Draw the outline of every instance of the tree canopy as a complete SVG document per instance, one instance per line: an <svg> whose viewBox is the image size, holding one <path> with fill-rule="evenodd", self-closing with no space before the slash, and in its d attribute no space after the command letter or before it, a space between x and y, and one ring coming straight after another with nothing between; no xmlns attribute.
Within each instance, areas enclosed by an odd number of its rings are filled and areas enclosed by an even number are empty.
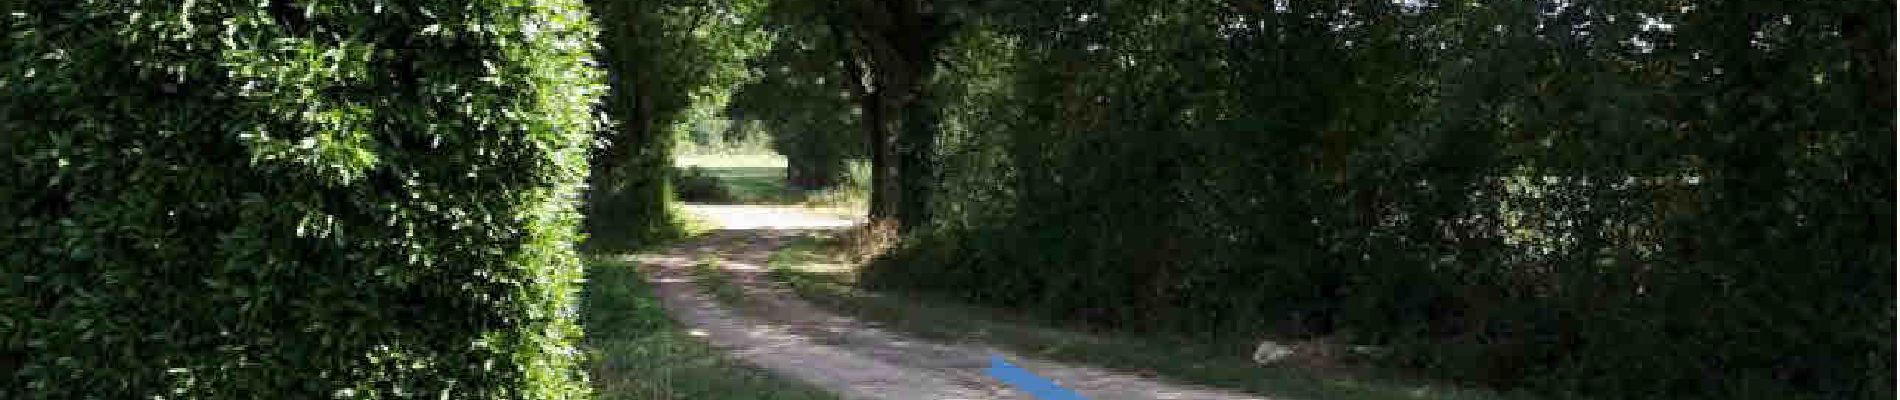
<svg viewBox="0 0 1900 400"><path fill-rule="evenodd" d="M1895 140L1893 1L1673 0L1434 1L1430 0L812 0L206 1L189 2L0 2L0 153L11 179L0 184L0 250L0 370L12 371L0 397L22 392L129 397L161 392L190 397L459 395L474 398L558 398L585 395L571 342L578 224L597 247L640 247L679 234L669 182L675 142L697 119L730 118L733 132L768 131L801 188L833 185L848 159L870 162L868 218L901 227L901 243L862 273L874 288L931 291L1105 328L1224 341L1271 337L1326 338L1393 348L1391 362L1449 379L1573 398L1893 398Z"/></svg>
<svg viewBox="0 0 1900 400"><path fill-rule="evenodd" d="M1403 362L1459 379L1609 397L1891 397L1893 241L1893 3L1886 1L1795 3L1778 1L1284 2L1140 0L1042 1L800 0L802 16L784 19L823 50L754 61L784 68L824 67L812 57L837 57L830 70L765 76L781 85L814 85L835 75L854 101L874 171L872 216L909 226L904 246L867 277L882 285L945 291L985 303L1022 307L1117 328L1235 335L1339 336L1402 348Z"/></svg>

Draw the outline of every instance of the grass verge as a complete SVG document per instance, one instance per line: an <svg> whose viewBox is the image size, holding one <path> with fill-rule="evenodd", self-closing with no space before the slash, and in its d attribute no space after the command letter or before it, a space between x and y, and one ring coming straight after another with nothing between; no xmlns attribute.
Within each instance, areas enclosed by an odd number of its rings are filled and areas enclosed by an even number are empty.
<svg viewBox="0 0 1900 400"><path fill-rule="evenodd" d="M786 181L786 162L783 157L773 154L758 155L680 155L675 161L675 166L685 178L674 186L687 201L729 204L766 204L803 206L817 211L845 215L861 215L868 204L869 187L866 180L858 177L869 176L869 166L861 161L850 162L843 181L836 187L819 190L802 190L790 187Z"/></svg>
<svg viewBox="0 0 1900 400"><path fill-rule="evenodd" d="M700 286L704 290L716 300L723 304L736 306L745 304L745 297L744 290L736 283L732 281L730 275L720 271L716 258L708 256L697 261L691 271Z"/></svg>
<svg viewBox="0 0 1900 400"><path fill-rule="evenodd" d="M812 303L922 337L948 342L973 341L988 343L1026 355L1160 376L1170 380L1238 390L1280 399L1419 400L1509 400L1532 399L1529 395L1450 387L1401 377L1398 373L1361 367L1328 370L1286 366L1262 366L1251 361L1251 343L1210 343L1183 338L1121 334L1090 333L1010 311L974 306L930 294L863 291L855 285L855 267L836 238L803 238L774 253L769 263L771 275Z"/></svg>
<svg viewBox="0 0 1900 400"><path fill-rule="evenodd" d="M810 386L736 363L682 329L668 317L637 270L635 262L617 257L593 256L588 259L588 280L582 296L582 321L586 333L584 345L588 355L590 376L600 399L720 399L743 400L818 400L836 397Z"/></svg>

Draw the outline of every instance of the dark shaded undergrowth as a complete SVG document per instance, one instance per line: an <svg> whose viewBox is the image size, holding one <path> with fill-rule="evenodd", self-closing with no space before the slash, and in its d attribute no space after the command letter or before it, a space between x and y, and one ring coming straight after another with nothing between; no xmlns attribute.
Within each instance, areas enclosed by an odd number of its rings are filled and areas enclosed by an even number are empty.
<svg viewBox="0 0 1900 400"><path fill-rule="evenodd" d="M1214 339L1181 335L1106 330L1074 319L978 305L940 293L898 290L869 290L860 286L858 265L850 261L848 240L827 236L802 238L775 253L770 262L772 276L813 303L922 337L936 340L981 342L1039 357L1157 375L1170 380L1241 390L1277 398L1306 399L1387 399L1396 400L1441 399L1495 400L1536 398L1522 393L1502 394L1485 390L1464 389L1420 379L1416 373L1378 367L1369 356L1300 356L1281 364L1261 366L1250 359L1255 341Z"/></svg>

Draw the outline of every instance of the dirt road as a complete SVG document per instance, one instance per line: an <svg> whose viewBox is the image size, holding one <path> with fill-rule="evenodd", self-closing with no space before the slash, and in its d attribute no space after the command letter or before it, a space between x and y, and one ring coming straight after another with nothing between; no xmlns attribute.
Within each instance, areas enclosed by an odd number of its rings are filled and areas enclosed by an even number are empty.
<svg viewBox="0 0 1900 400"><path fill-rule="evenodd" d="M946 344L915 339L815 307L768 279L766 262L772 252L791 239L818 230L848 228L855 221L807 212L795 207L689 205L688 211L721 227L714 232L658 253L642 256L643 268L666 309L693 333L744 362L830 390L846 399L1031 399L984 374L992 354L997 355L1094 400L1141 399L1187 399L1206 400L1257 399L1261 397L1165 383L1125 373L1027 358L979 344ZM693 272L702 263L710 263L740 289L747 307L729 307L708 294Z"/></svg>

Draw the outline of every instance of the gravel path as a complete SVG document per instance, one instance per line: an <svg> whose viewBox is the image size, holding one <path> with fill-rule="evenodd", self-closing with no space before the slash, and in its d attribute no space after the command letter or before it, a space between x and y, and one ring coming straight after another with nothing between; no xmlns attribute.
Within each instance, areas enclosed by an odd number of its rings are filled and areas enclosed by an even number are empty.
<svg viewBox="0 0 1900 400"><path fill-rule="evenodd" d="M767 279L766 261L772 252L796 237L815 231L851 227L856 221L811 213L794 207L688 205L687 210L721 227L717 231L659 253L641 256L645 269L664 307L693 333L741 361L830 390L846 399L1030 399L1027 395L1005 386L983 373L992 354L1001 354L1006 359L1093 400L1144 399L1262 399L1255 396L1165 383L1125 373L1027 358L982 345L939 343L912 338L813 306ZM714 261L747 298L744 309L734 309L712 298L694 279L693 271L701 261Z"/></svg>

